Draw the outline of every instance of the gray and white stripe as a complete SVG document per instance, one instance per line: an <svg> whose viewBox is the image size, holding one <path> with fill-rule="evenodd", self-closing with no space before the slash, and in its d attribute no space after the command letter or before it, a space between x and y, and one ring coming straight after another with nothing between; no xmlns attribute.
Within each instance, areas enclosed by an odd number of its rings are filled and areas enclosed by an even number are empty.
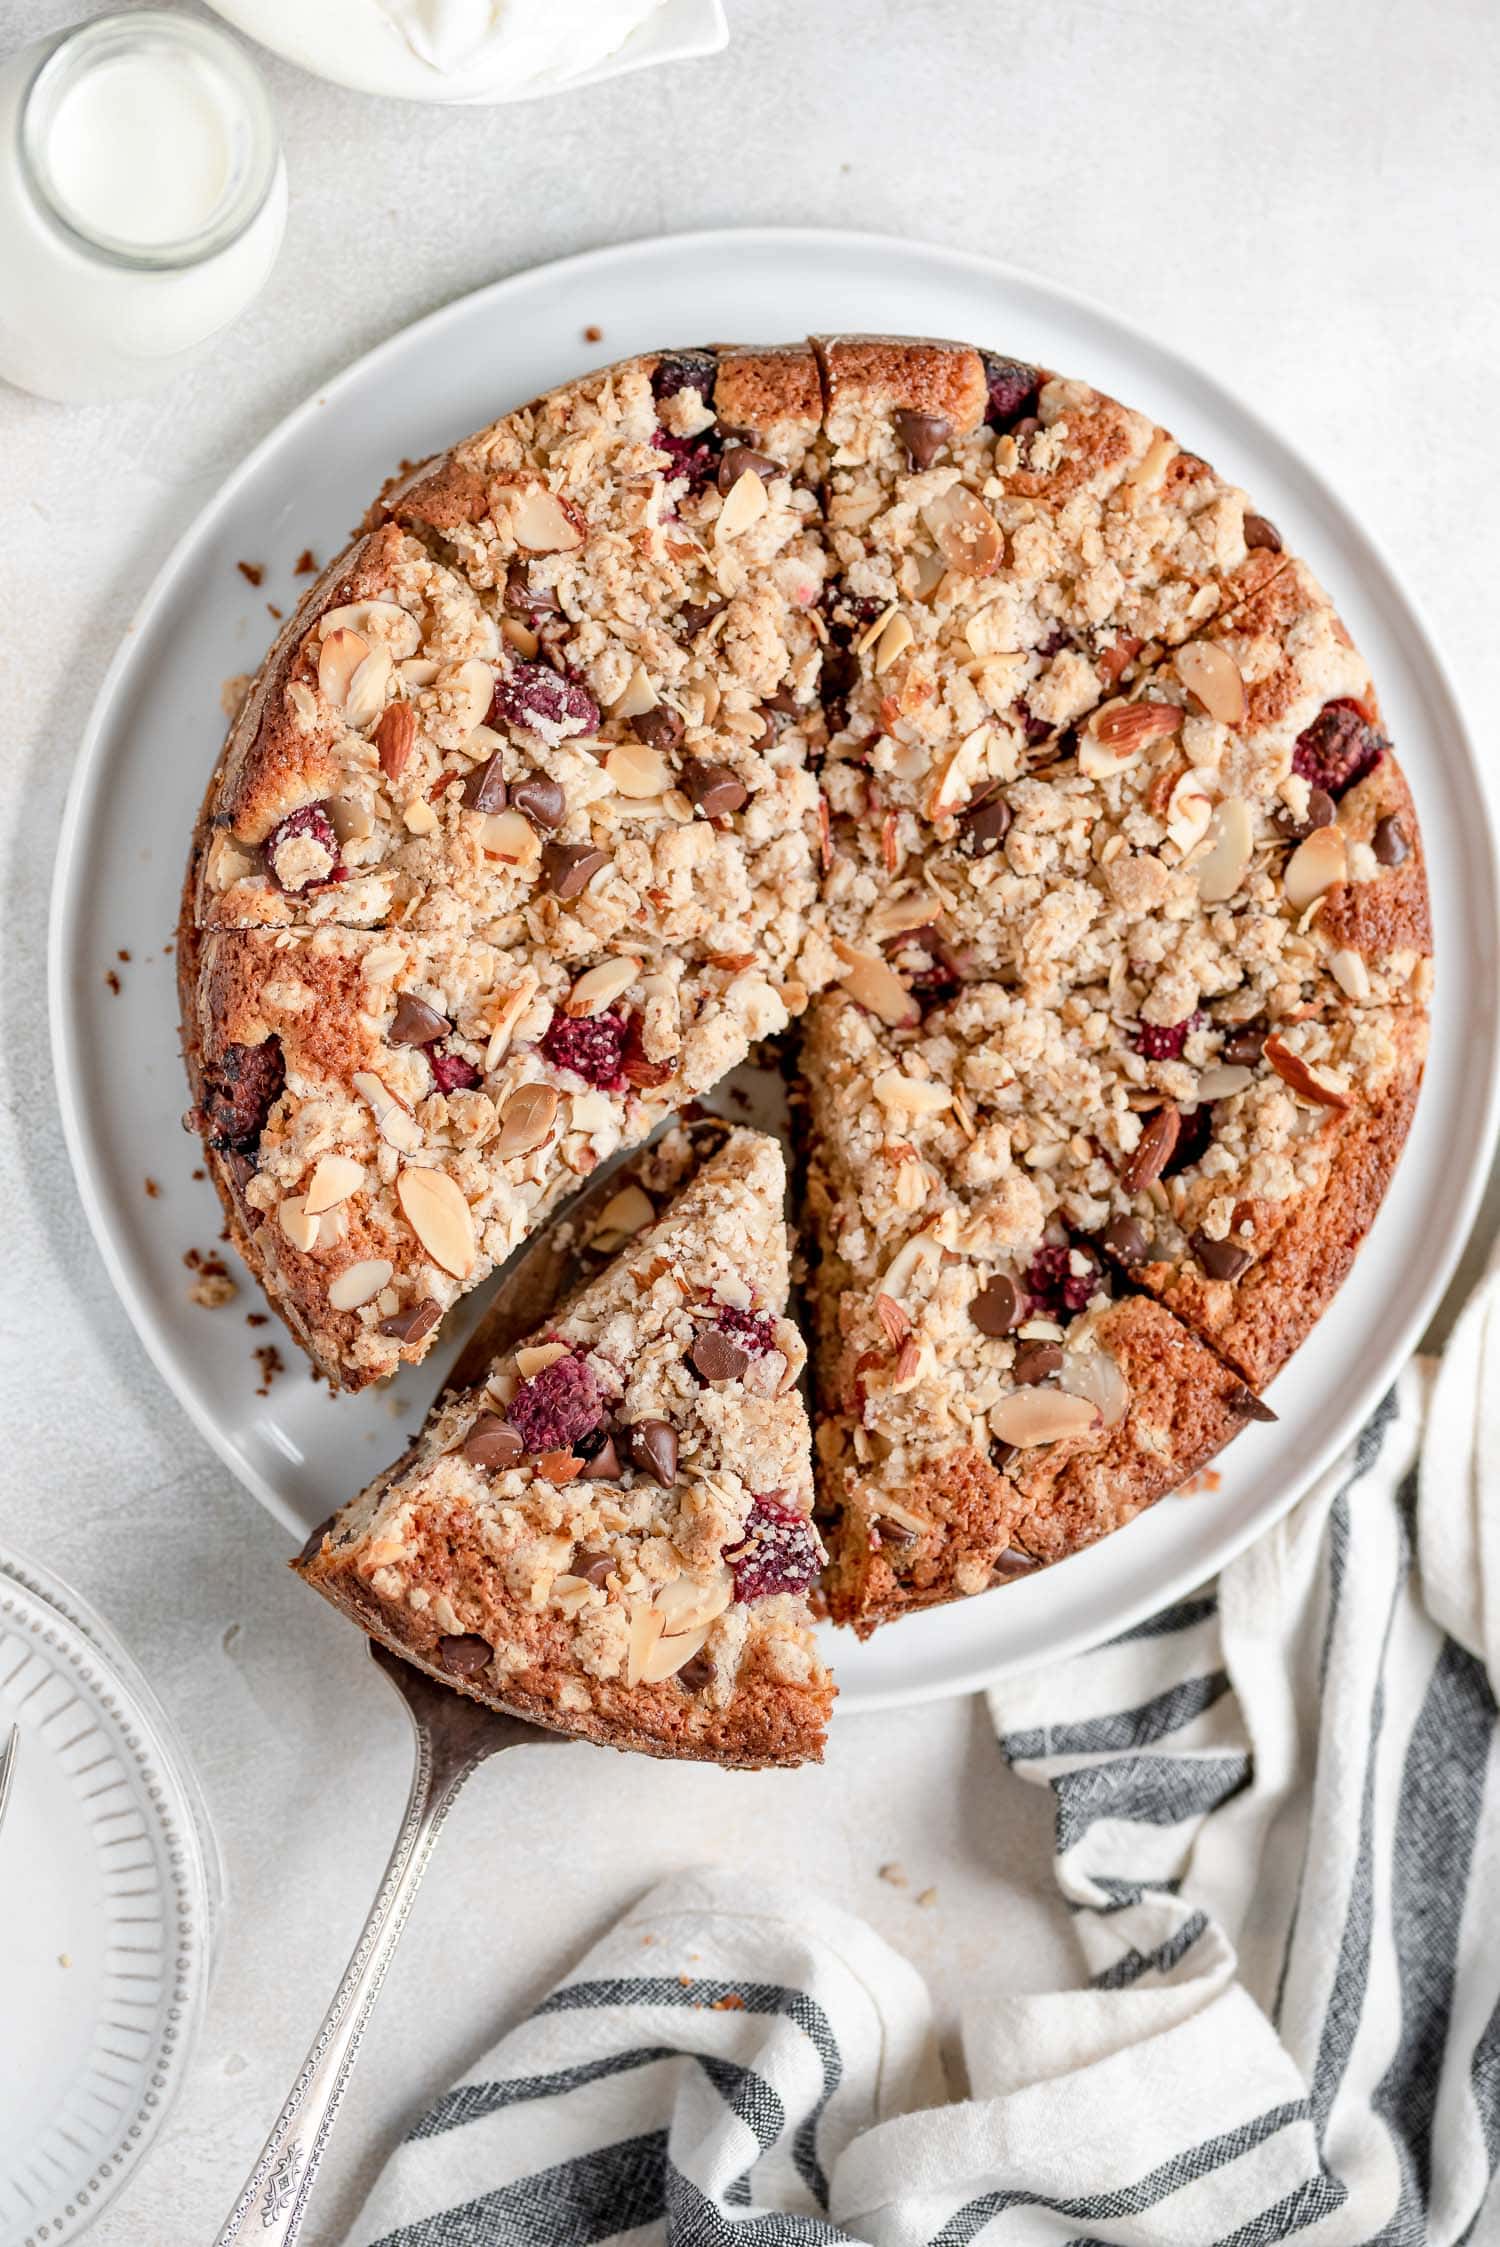
<svg viewBox="0 0 1500 2247"><path fill-rule="evenodd" d="M910 1967L861 1924L815 1899L712 1873L679 1879L652 1893L473 2075L441 2098L389 2164L354 2234L353 2247L555 2247L652 2240L684 2247L804 2247L851 2238L879 2247L1084 2247L1455 2246L1500 2240L1500 1932L1500 1726L1482 1659L1486 1621L1465 1632L1447 1550L1445 1628L1426 1610L1416 1552L1423 1377L1413 1370L1384 1403L1340 1468L1208 1590L1081 1658L994 1689L990 1702L1004 1757L1055 1800L1055 1875L1080 1941L1083 1986L1049 1996L977 1989L962 2026L970 2097L944 2105L924 1990ZM1428 1477L1421 1499L1424 1555L1447 1494ZM1466 1493L1453 1518L1481 1517Z"/></svg>

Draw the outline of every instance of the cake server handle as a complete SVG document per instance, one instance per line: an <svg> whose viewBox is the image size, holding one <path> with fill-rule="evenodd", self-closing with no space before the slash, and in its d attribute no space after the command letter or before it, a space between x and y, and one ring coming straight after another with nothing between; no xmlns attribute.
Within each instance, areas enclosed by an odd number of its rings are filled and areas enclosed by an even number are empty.
<svg viewBox="0 0 1500 2247"><path fill-rule="evenodd" d="M426 1677L372 1640L371 1654L397 1687L410 1714L415 1736L415 1767L403 1822L373 1906L330 2006L280 2114L214 2246L227 2247L243 2235L264 2247L290 2247L301 2233L314 2182L377 1995L447 1813L468 1777L490 1755L515 1744L557 1743L556 1736L489 1709Z"/></svg>

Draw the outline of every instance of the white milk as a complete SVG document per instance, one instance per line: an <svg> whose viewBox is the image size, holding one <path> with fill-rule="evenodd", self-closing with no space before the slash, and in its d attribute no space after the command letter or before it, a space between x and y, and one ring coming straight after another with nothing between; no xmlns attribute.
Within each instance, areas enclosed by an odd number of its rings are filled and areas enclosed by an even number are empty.
<svg viewBox="0 0 1500 2247"><path fill-rule="evenodd" d="M259 78L236 43L213 26L161 10L106 16L15 54L0 69L0 374L33 391L70 401L122 396L151 387L173 374L188 355L246 308L271 271L286 219L286 179L271 112Z"/></svg>

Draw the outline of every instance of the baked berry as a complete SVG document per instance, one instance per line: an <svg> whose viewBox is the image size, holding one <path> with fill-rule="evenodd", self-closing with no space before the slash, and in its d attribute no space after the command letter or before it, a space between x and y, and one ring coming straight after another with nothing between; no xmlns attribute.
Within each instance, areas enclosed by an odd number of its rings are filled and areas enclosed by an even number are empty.
<svg viewBox="0 0 1500 2247"><path fill-rule="evenodd" d="M477 1089L482 1080L480 1072L474 1064L459 1054L445 1051L429 1053L429 1060L437 1090L444 1094L463 1089Z"/></svg>
<svg viewBox="0 0 1500 2247"><path fill-rule="evenodd" d="M1187 1018L1174 1024L1161 1025L1142 1022L1138 1026L1135 1040L1136 1052L1150 1061L1166 1061L1180 1058L1188 1035L1204 1025L1206 1018L1200 1009Z"/></svg>
<svg viewBox="0 0 1500 2247"><path fill-rule="evenodd" d="M1035 1255L1027 1271L1027 1285L1036 1310L1045 1315L1073 1314L1085 1309L1100 1285L1102 1274L1100 1260L1092 1249L1080 1243L1046 1244ZM1074 1268L1079 1260L1086 1267L1082 1272Z"/></svg>
<svg viewBox="0 0 1500 2247"><path fill-rule="evenodd" d="M1312 788L1322 790L1336 800L1378 765L1389 744L1371 724L1358 703L1345 697L1328 702L1295 742L1292 761L1293 771L1308 781Z"/></svg>
<svg viewBox="0 0 1500 2247"><path fill-rule="evenodd" d="M997 431L1004 432L1034 409L1041 384L1035 367L986 352L983 357L988 393L988 421Z"/></svg>
<svg viewBox="0 0 1500 2247"><path fill-rule="evenodd" d="M814 1582L821 1572L823 1558L814 1524L775 1494L754 1497L741 1542L725 1552L733 1573L736 1601L749 1602L780 1592L801 1592Z"/></svg>
<svg viewBox="0 0 1500 2247"><path fill-rule="evenodd" d="M205 1094L200 1123L210 1146L216 1151L250 1155L255 1152L270 1112L285 1086L285 1066L280 1040L274 1034L256 1046L229 1044L215 1067L205 1072Z"/></svg>
<svg viewBox="0 0 1500 2247"><path fill-rule="evenodd" d="M602 715L593 695L579 682L539 662L519 660L498 676L487 718L493 728L498 722L545 733L576 735L597 733Z"/></svg>
<svg viewBox="0 0 1500 2247"><path fill-rule="evenodd" d="M319 803L299 807L279 822L266 839L264 848L267 865L281 890L296 894L346 879L346 870L340 859L338 838L326 805Z"/></svg>
<svg viewBox="0 0 1500 2247"><path fill-rule="evenodd" d="M624 1091L629 1081L624 1066L628 1028L622 1016L613 1012L577 1018L556 1012L541 1043L541 1051L555 1067L571 1071L593 1087L616 1093Z"/></svg>
<svg viewBox="0 0 1500 2247"><path fill-rule="evenodd" d="M595 1374L585 1358L571 1352L520 1382L508 1409L509 1424L518 1432L527 1450L534 1453L571 1449L577 1440L591 1434L603 1420L603 1403Z"/></svg>
<svg viewBox="0 0 1500 2247"><path fill-rule="evenodd" d="M652 393L658 404L688 389L696 390L707 407L712 404L718 364L716 356L708 351L691 350L663 355L652 376Z"/></svg>
<svg viewBox="0 0 1500 2247"><path fill-rule="evenodd" d="M719 454L710 432L691 437L681 437L658 427L651 440L654 450L666 455L672 464L669 473L672 478L685 478L690 493L695 495L707 489L716 479L719 465Z"/></svg>

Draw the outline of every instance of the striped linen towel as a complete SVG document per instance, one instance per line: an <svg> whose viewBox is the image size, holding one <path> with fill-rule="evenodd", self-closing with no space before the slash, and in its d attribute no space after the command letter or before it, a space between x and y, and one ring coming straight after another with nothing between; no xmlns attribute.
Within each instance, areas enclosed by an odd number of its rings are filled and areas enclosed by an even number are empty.
<svg viewBox="0 0 1500 2247"><path fill-rule="evenodd" d="M1480 1459L1500 1457L1485 1419L1500 1407L1500 1318L1484 1295L1468 1311L1437 1379L1409 1368L1339 1467L1209 1589L1093 1652L993 1690L989 1700L1005 1758L1056 1799L1056 1876L1077 1928L1087 1985L1040 1996L975 1985L962 2026L968 2097L953 2098L937 2068L927 1997L915 1971L860 1922L817 1899L714 1871L672 1880L644 1899L552 1996L435 2106L391 2160L354 2231L352 2247L561 2247L616 2240L690 2247L808 2247L849 2238L887 2247L1255 2246L1291 2238L1310 2247L1495 2247L1500 2228L1500 1874L1500 1733L1482 1656L1496 1645L1483 1568L1498 1530L1480 1506ZM1435 1428L1417 1490L1422 1425Z"/></svg>

